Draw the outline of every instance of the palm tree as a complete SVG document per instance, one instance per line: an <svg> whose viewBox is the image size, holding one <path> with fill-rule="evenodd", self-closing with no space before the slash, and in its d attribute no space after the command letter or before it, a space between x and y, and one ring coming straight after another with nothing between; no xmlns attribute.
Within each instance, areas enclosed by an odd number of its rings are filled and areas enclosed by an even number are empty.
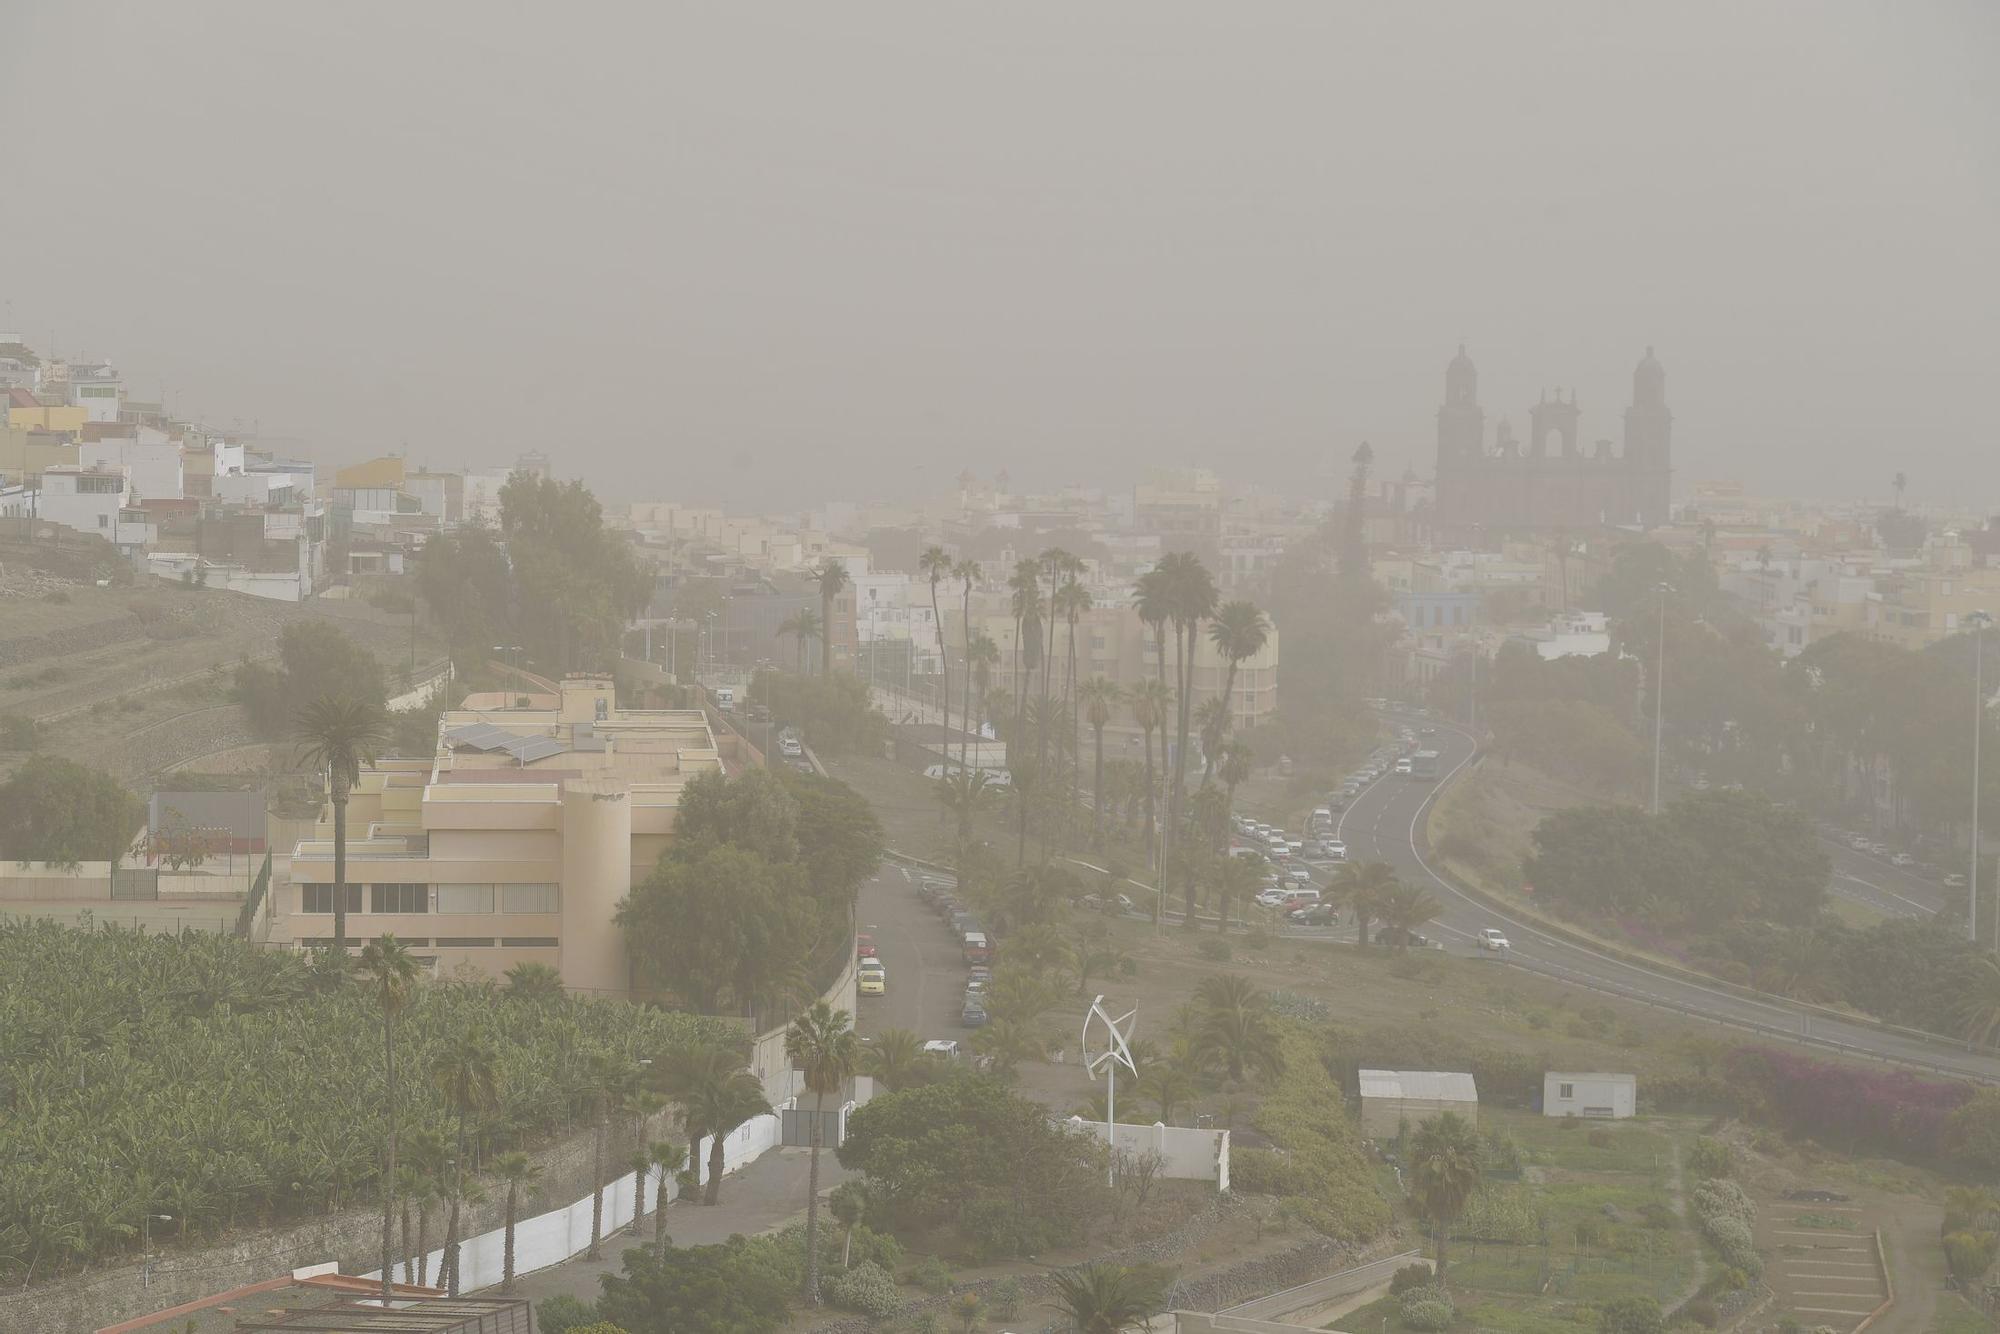
<svg viewBox="0 0 2000 1334"><path fill-rule="evenodd" d="M1270 625L1261 610L1251 601L1238 599L1225 603L1217 609L1209 630L1209 638L1218 654L1227 664L1220 698L1224 707L1218 723L1203 738L1206 765L1203 778L1204 783L1213 773L1220 744L1234 714L1233 687L1240 663L1261 651L1268 639Z"/></svg>
<svg viewBox="0 0 2000 1334"><path fill-rule="evenodd" d="M1412 1137L1408 1180L1411 1193L1421 1215L1432 1225L1436 1275L1442 1279L1446 1271L1446 1243L1451 1225L1461 1216L1481 1180L1481 1145L1473 1125L1454 1112L1445 1111L1421 1123Z"/></svg>
<svg viewBox="0 0 2000 1334"><path fill-rule="evenodd" d="M334 949L343 956L346 952L346 812L350 792L364 763L372 763L387 740L387 725L379 706L343 696L324 695L299 709L294 725L300 763L326 773L334 818L334 865L333 869Z"/></svg>
<svg viewBox="0 0 2000 1334"><path fill-rule="evenodd" d="M1397 949L1406 948L1410 937L1416 927L1428 921L1441 911L1441 905L1429 892L1419 887L1398 883L1387 890L1377 908L1377 915L1386 928L1392 928L1396 933Z"/></svg>
<svg viewBox="0 0 2000 1334"><path fill-rule="evenodd" d="M505 1293L513 1291L515 1275L515 1241L518 1205L523 1187L533 1191L542 1169L524 1151L512 1150L501 1154L494 1160L493 1169L507 1184L504 1220L503 1261L503 1278L500 1291Z"/></svg>
<svg viewBox="0 0 2000 1334"><path fill-rule="evenodd" d="M918 1081L925 1065L922 1040L913 1031L906 1029L890 1029L880 1033L863 1050L859 1065L860 1072L873 1078L884 1090L893 1091L911 1086Z"/></svg>
<svg viewBox="0 0 2000 1334"><path fill-rule="evenodd" d="M1116 705L1123 697L1123 692L1116 682L1102 676L1094 676L1082 684L1080 693L1085 719L1092 729L1094 739L1093 836L1101 836L1104 804L1104 731L1112 717Z"/></svg>
<svg viewBox="0 0 2000 1334"><path fill-rule="evenodd" d="M1202 623L1214 613L1218 594L1211 575L1192 552L1175 552L1162 557L1155 570L1165 591L1167 612L1174 629L1176 688L1176 749L1172 759L1168 796L1167 837L1171 848L1181 837L1180 819L1185 796L1187 754L1192 718L1192 682L1193 660ZM1194 926L1195 886L1192 876L1184 876L1186 927Z"/></svg>
<svg viewBox="0 0 2000 1334"><path fill-rule="evenodd" d="M1146 1323L1149 1317L1165 1303L1165 1276L1155 1269L1104 1262L1093 1262L1054 1274L1055 1298L1051 1304L1063 1315L1058 1327L1079 1334L1116 1334Z"/></svg>
<svg viewBox="0 0 2000 1334"><path fill-rule="evenodd" d="M406 1157L410 1166L405 1180L406 1192L417 1201L416 1245L411 1253L415 1258L414 1281L420 1286L428 1286L429 1273L428 1246L429 1210L440 1197L449 1154L445 1137L433 1127L418 1127L411 1132ZM406 1278L412 1271L410 1265L405 1263Z"/></svg>
<svg viewBox="0 0 2000 1334"><path fill-rule="evenodd" d="M1284 1060L1279 1033L1270 1011L1268 996L1247 980L1235 974L1217 974L1204 979L1197 987L1196 997L1199 1013L1195 1045L1205 1056L1222 1061L1231 1079L1240 1082L1247 1071L1272 1079L1283 1072Z"/></svg>
<svg viewBox="0 0 2000 1334"><path fill-rule="evenodd" d="M1155 676L1164 686L1166 662L1166 629L1170 616L1170 593L1164 572L1156 568L1140 576L1135 585L1134 605L1141 622L1153 632L1155 643Z"/></svg>
<svg viewBox="0 0 2000 1334"><path fill-rule="evenodd" d="M722 1177L725 1169L726 1137L755 1117L771 1114L772 1109L756 1076L739 1063L733 1069L719 1070L711 1068L704 1079L689 1090L683 1105L690 1128L698 1124L709 1139L708 1175L702 1203L712 1206L718 1204Z"/></svg>
<svg viewBox="0 0 2000 1334"><path fill-rule="evenodd" d="M1016 705L1016 717L1013 741L1018 744L1025 707L1026 691L1024 672L1032 674L1035 660L1026 656L1028 646L1039 644L1042 600L1039 579L1039 563L1030 557L1018 561L1009 580L1010 606L1015 626L1013 689Z"/></svg>
<svg viewBox="0 0 2000 1334"><path fill-rule="evenodd" d="M1969 1042L1990 1046L2000 1042L2000 962L1989 956L1979 958L1977 970L1965 997L1959 1004L1957 1013L1962 1035Z"/></svg>
<svg viewBox="0 0 2000 1334"><path fill-rule="evenodd" d="M1254 759L1254 750L1246 742L1239 739L1230 741L1224 746L1217 775L1224 786L1227 808L1233 812L1234 794L1238 787L1251 776Z"/></svg>
<svg viewBox="0 0 2000 1334"><path fill-rule="evenodd" d="M807 673L807 646L810 641L821 639L823 635L823 622L818 612L806 606L798 610L780 622L775 635L782 637L794 637L799 671L802 676Z"/></svg>
<svg viewBox="0 0 2000 1334"><path fill-rule="evenodd" d="M961 859L972 840L974 815L995 791L988 773L962 770L935 780L935 793L946 815L956 820L957 849Z"/></svg>
<svg viewBox="0 0 2000 1334"><path fill-rule="evenodd" d="M1219 859L1214 873L1220 931L1226 933L1229 926L1229 911L1232 904L1254 898L1263 880L1262 858L1225 855Z"/></svg>
<svg viewBox="0 0 2000 1334"><path fill-rule="evenodd" d="M973 1035L970 1044L975 1052L987 1058L994 1072L1002 1077L1011 1079L1019 1063L1026 1060L1037 1060L1045 1056L1049 1048L1048 1035L1027 1020L997 1017Z"/></svg>
<svg viewBox="0 0 2000 1334"><path fill-rule="evenodd" d="M964 731L978 731L982 718L990 714L989 704L992 694L990 686L991 674L1000 661L999 649L991 637L982 631L971 635L966 648L966 662L972 699L979 702L976 709L969 703L962 722Z"/></svg>
<svg viewBox="0 0 2000 1334"><path fill-rule="evenodd" d="M1356 916L1359 944L1363 949L1369 945L1369 923L1380 916L1388 895L1399 883L1393 866L1382 861L1362 864L1349 864L1342 867L1333 885L1334 892L1347 903Z"/></svg>
<svg viewBox="0 0 2000 1334"><path fill-rule="evenodd" d="M623 1059L611 1051L598 1049L587 1053L583 1064L582 1089L593 1102L593 1203L591 1237L585 1258L599 1259L599 1243L602 1233L604 1165L609 1106L613 1095L626 1086L629 1073Z"/></svg>
<svg viewBox="0 0 2000 1334"><path fill-rule="evenodd" d="M942 546L933 545L925 549L919 559L919 572L929 580L936 638L939 658L941 718L942 718L941 747L944 757L948 761L949 714L950 696L948 660L944 625L942 621L938 595L939 584L949 576L954 566L951 558Z"/></svg>
<svg viewBox="0 0 2000 1334"><path fill-rule="evenodd" d="M1131 703L1135 721L1142 731L1145 752L1144 771L1145 834L1147 862L1149 867L1155 866L1157 857L1156 838L1156 801L1157 785L1153 755L1153 735L1156 730L1163 730L1172 703L1170 691L1163 681L1156 678L1139 681L1131 688ZM1165 897L1163 884L1159 898Z"/></svg>
<svg viewBox="0 0 2000 1334"><path fill-rule="evenodd" d="M670 1180L685 1168L688 1160L686 1148L677 1142L657 1141L649 1145L648 1152L653 1163L659 1167L660 1171L655 1197L655 1214L654 1239L660 1255L664 1257L669 1241L665 1228L666 1209L668 1202L667 1194Z"/></svg>
<svg viewBox="0 0 2000 1334"><path fill-rule="evenodd" d="M1199 1090L1194 1073L1178 1065L1162 1062L1148 1066L1141 1074L1140 1085L1141 1092L1158 1103L1160 1120L1172 1126L1176 1110L1193 1101Z"/></svg>
<svg viewBox="0 0 2000 1334"><path fill-rule="evenodd" d="M843 563L830 557L821 563L816 576L821 602L822 647L821 675L830 679L832 658L831 631L834 622L833 605L838 594L850 584L851 580Z"/></svg>
<svg viewBox="0 0 2000 1334"><path fill-rule="evenodd" d="M507 969L505 992L508 998L532 1001L558 1000L566 995L560 972L550 965L524 960Z"/></svg>
<svg viewBox="0 0 2000 1334"><path fill-rule="evenodd" d="M393 1258L392 1224L396 1215L398 1130L398 1117L395 1054L395 1023L415 987L421 968L416 959L392 934L386 934L364 947L359 964L382 1015L384 1045L386 1145L381 1253L382 1257L381 1300L386 1305L391 1299Z"/></svg>
<svg viewBox="0 0 2000 1334"><path fill-rule="evenodd" d="M970 618L970 596L973 584L981 574L977 562L963 557L952 565L951 576L961 582L962 596L962 631L965 655L964 701L961 716L960 768L967 765L971 723L973 682L972 661L974 632Z"/></svg>
<svg viewBox="0 0 2000 1334"><path fill-rule="evenodd" d="M1040 697L1041 711L1037 733L1037 770L1046 772L1046 751L1049 737L1050 695L1054 666L1056 626L1062 615L1057 598L1064 572L1073 558L1064 549L1052 547L1044 550L1037 559L1048 581L1049 595L1045 645L1042 651L1042 684Z"/></svg>
<svg viewBox="0 0 2000 1334"><path fill-rule="evenodd" d="M1088 590L1076 575L1081 572L1081 560L1073 560L1074 570L1054 596L1054 606L1064 617L1066 624L1066 664L1065 697L1069 703L1070 715L1067 734L1072 754L1070 805L1073 810L1076 804L1080 764L1073 762L1078 749L1079 709L1076 686L1077 651L1076 636L1078 622L1082 615L1090 611L1094 605Z"/></svg>
<svg viewBox="0 0 2000 1334"><path fill-rule="evenodd" d="M1908 481L1907 475L1901 471L1897 471L1892 478L1892 486L1896 495L1896 508L1900 511L1903 507L1905 493Z"/></svg>
<svg viewBox="0 0 2000 1334"><path fill-rule="evenodd" d="M828 1204L830 1210L843 1229L842 1268L847 1269L850 1264L852 1235L855 1227L862 1221L866 1211L866 1196L859 1182L850 1181L843 1183L830 1192Z"/></svg>
<svg viewBox="0 0 2000 1334"><path fill-rule="evenodd" d="M856 1068L859 1044L852 1030L848 1013L818 1000L792 1024L786 1035L786 1049L795 1069L802 1071L806 1088L814 1094L814 1112L809 1171L809 1191L805 1245L807 1261L803 1287L804 1300L809 1304L818 1304L818 1253L817 1248L819 1159L824 1105L827 1094L837 1093Z"/></svg>
<svg viewBox="0 0 2000 1334"><path fill-rule="evenodd" d="M452 1181L443 1267L449 1296L459 1295L460 1208L465 1193L466 1125L469 1116L487 1111L498 1102L497 1054L483 1030L474 1028L435 1057L430 1071L434 1082L456 1116L456 1153L451 1165Z"/></svg>

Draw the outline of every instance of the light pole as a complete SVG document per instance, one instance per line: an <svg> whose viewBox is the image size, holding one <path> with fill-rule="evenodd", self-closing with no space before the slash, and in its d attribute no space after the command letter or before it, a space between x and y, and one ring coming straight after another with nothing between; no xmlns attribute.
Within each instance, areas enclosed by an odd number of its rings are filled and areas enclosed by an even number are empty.
<svg viewBox="0 0 2000 1334"><path fill-rule="evenodd" d="M1654 687L1656 697L1653 769L1650 814L1657 816L1660 810L1664 688L1664 664L1665 644L1664 617L1667 595L1674 590L1669 584L1662 582L1656 585L1658 608L1658 644Z"/></svg>
<svg viewBox="0 0 2000 1334"><path fill-rule="evenodd" d="M1983 688L1983 635L1992 623L1992 616L1983 609L1968 614L1967 621L1973 628L1975 647L1975 706L1973 722L1971 840L1970 865L1968 879L1968 937L1975 946L1978 942L1977 917L1979 883L1981 790L1980 785L1981 741L1986 712ZM1994 926L1996 948L2000 948L2000 912L1996 912Z"/></svg>

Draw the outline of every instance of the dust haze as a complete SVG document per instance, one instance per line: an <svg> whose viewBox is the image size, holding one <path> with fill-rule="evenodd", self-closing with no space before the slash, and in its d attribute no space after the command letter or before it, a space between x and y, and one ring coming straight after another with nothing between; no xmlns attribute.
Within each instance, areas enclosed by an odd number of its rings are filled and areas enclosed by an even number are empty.
<svg viewBox="0 0 2000 1334"><path fill-rule="evenodd" d="M28 155L9 176L0 323L59 354L115 357L137 393L332 462L397 449L434 468L502 461L536 448L608 493L765 505L925 493L967 468L1037 486L1116 482L1148 463L1228 462L1236 478L1330 493L1356 440L1371 439L1389 472L1428 467L1439 368L1462 339L1478 359L1488 411L1520 417L1544 387L1577 392L1587 439L1613 435L1633 363L1650 343L1673 373L1679 480L1725 475L1768 490L1877 497L1900 468L1916 501L1995 489L1996 230L1996 13L1986 5L1353 6L1140 4L497 7L431 3L322 6L212 4L11 6L0 34L0 120Z"/></svg>

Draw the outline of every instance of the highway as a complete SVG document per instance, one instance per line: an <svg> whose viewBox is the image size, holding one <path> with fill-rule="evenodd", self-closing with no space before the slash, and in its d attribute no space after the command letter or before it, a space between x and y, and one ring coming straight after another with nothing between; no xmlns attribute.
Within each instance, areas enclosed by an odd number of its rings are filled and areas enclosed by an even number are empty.
<svg viewBox="0 0 2000 1334"><path fill-rule="evenodd" d="M1625 962L1541 932L1525 922L1487 908L1439 874L1432 866L1422 817L1439 794L1475 760L1471 735L1448 723L1432 721L1437 735L1424 743L1440 753L1441 780L1434 785L1386 774L1359 794L1339 818L1339 836L1346 842L1350 862L1382 861L1393 865L1405 881L1428 888L1445 909L1425 930L1455 952L1476 952L1470 944L1482 928L1499 927L1512 942L1504 963L1591 989L1763 1034L1782 1036L1934 1071L2000 1083L2000 1057L1967 1050L1955 1044L1829 1016L1781 1001L1757 999ZM1940 896L1938 889L1875 859L1829 843L1826 849L1836 862L1836 889L1884 903L1897 903L1904 914L1930 911ZM1917 896L1928 888L1929 904Z"/></svg>

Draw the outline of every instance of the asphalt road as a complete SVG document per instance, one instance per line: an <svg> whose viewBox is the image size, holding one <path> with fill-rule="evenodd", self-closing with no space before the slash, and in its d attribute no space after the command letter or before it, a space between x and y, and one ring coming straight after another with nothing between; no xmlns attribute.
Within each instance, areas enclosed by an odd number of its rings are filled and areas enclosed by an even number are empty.
<svg viewBox="0 0 2000 1334"><path fill-rule="evenodd" d="M959 1026L966 971L959 947L947 925L916 895L915 872L886 861L878 873L861 887L857 902L858 929L872 936L889 978L886 995L858 997L857 1032L868 1038L895 1027L914 1031L920 1039L967 1039L972 1031Z"/></svg>
<svg viewBox="0 0 2000 1334"><path fill-rule="evenodd" d="M1472 737L1449 723L1432 722L1438 734L1424 743L1438 750L1443 779L1436 785L1386 775L1362 792L1338 820L1351 860L1390 862L1406 881L1428 887L1445 909L1422 933L1441 938L1453 953L1479 953L1472 943L1482 928L1499 927L1513 946L1495 965L1521 967L1589 988L1757 1032L1794 1037L1864 1055L2000 1083L2000 1058L1970 1051L1941 1039L1932 1040L1829 1017L1781 1001L1753 999L1621 961L1542 933L1526 923L1484 907L1433 870L1421 818L1440 790L1474 760ZM1844 889L1878 895L1883 902L1902 902L1904 912L1925 911L1920 888L1928 884L1875 859L1829 845ZM1928 885L1932 904L1939 898L1938 888Z"/></svg>

